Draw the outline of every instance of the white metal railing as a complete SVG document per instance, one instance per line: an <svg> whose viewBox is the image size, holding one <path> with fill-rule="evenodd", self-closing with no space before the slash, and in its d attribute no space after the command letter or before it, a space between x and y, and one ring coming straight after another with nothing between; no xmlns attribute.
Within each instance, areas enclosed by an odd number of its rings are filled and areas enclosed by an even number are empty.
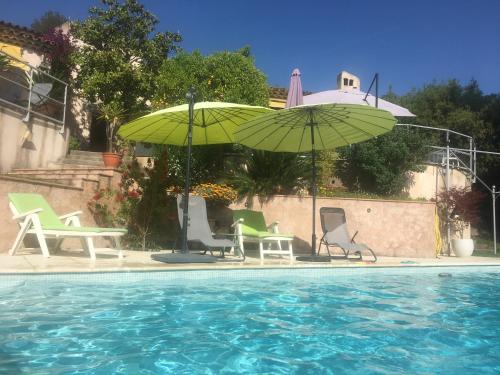
<svg viewBox="0 0 500 375"><path fill-rule="evenodd" d="M449 186L449 169L454 168L463 169L462 164L458 163L450 153L457 154L461 154L467 157L468 163L467 171L470 175L473 184L476 180L476 174L477 154L476 145L473 138L471 136L448 129L414 124L405 124L399 123L395 126L411 128L417 128L429 130L437 132L444 133L446 138L446 146L428 146L434 150L430 153L427 161L432 164L440 164L446 167L447 171L446 176L446 186ZM450 136L456 136L461 139L465 139L469 146L469 149L464 149L450 146ZM437 159L442 154L442 163L436 163Z"/></svg>
<svg viewBox="0 0 500 375"><path fill-rule="evenodd" d="M28 122L33 114L60 125L62 134L65 125L68 88L67 83L53 76L39 68L37 68L22 60L0 50L0 58L2 63L0 65L0 104L4 104L16 108L25 113L24 121Z"/></svg>
<svg viewBox="0 0 500 375"><path fill-rule="evenodd" d="M495 185L490 186L477 175L477 154L484 154L496 156L500 156L500 152L486 151L478 150L474 140L471 136L448 129L425 126L413 124L395 124L401 126L420 128L446 133L446 147L440 146L428 146L434 150L430 155L428 161L445 168L445 187L448 192L449 186L449 174L450 168L459 169L463 171L469 176L472 183L478 182L491 194L492 202L493 249L496 256L497 252L496 214L496 200L500 194ZM469 148L450 147L450 135L455 135L468 140ZM450 239L450 222L448 217L447 224L447 236L448 254L451 250Z"/></svg>

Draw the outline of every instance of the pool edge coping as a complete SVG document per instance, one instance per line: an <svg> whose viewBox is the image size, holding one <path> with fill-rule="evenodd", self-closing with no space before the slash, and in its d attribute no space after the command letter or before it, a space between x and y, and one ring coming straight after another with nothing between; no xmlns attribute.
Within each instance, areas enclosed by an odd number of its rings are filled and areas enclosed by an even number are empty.
<svg viewBox="0 0 500 375"><path fill-rule="evenodd" d="M4 276L29 276L38 275L42 276L59 275L75 275L79 274L83 275L88 274L122 274L145 273L174 273L204 271L221 271L225 272L236 271L250 271L273 270L303 270L320 269L324 270L328 269L335 270L353 270L360 269L364 270L375 269L379 270L384 269L424 268L453 268L482 267L500 267L500 264L489 264L482 263L478 264L422 264L392 265L376 265L364 266L360 265L346 266L336 266L312 265L296 267L284 266L263 266L239 268L233 267L211 267L189 268L178 268L164 269L152 268L120 269L85 270L71 271L52 271L48 272L44 270L35 271L4 272L0 271L0 278Z"/></svg>

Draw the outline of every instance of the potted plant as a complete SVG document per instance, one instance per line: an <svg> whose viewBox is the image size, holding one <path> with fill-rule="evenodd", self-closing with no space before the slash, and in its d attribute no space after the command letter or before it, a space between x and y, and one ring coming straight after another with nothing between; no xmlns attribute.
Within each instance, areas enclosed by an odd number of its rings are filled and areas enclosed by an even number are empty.
<svg viewBox="0 0 500 375"><path fill-rule="evenodd" d="M103 104L98 107L101 114L101 118L105 120L106 124L107 151L103 153L103 157L104 165L107 167L117 168L121 163L122 159L122 155L115 150L115 138L116 132L121 124L121 121L124 111L119 102L114 101L107 104Z"/></svg>
<svg viewBox="0 0 500 375"><path fill-rule="evenodd" d="M477 224L480 219L480 209L479 204L483 197L482 193L478 191L472 190L468 187L460 188L454 187L446 191L441 192L438 196L438 206L445 220L450 222L453 229L459 237L451 239L452 248L455 255L459 257L468 256L472 255L474 248L473 240L469 238L464 238L464 235L470 227L471 224Z"/></svg>

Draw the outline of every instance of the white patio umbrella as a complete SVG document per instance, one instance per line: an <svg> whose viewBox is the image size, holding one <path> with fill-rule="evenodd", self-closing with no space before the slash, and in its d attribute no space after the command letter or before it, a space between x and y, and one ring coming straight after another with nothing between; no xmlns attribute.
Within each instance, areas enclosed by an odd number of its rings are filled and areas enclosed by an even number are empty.
<svg viewBox="0 0 500 375"><path fill-rule="evenodd" d="M328 90L326 91L320 92L304 96L303 101L304 105L323 104L329 103L338 104L355 104L375 107L376 97L359 90ZM385 100L378 98L378 108L389 112L396 117L415 117L415 115L405 108Z"/></svg>

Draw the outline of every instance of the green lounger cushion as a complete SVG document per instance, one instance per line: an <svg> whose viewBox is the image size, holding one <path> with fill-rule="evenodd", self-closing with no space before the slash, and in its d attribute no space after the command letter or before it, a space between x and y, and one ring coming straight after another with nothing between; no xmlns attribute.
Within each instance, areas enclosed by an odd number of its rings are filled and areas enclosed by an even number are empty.
<svg viewBox="0 0 500 375"><path fill-rule="evenodd" d="M246 235L249 237L265 238L272 237L276 238L277 237L285 239L293 239L294 235L293 234L281 233L275 233L267 231L268 232L257 232L257 234L253 235Z"/></svg>
<svg viewBox="0 0 500 375"><path fill-rule="evenodd" d="M233 210L233 217L234 221L241 219L243 219L243 223L241 223L242 235L249 237L263 238L270 237L274 237L291 238L295 237L291 234L279 233L273 233L267 230L267 226L262 212L258 211L246 210Z"/></svg>
<svg viewBox="0 0 500 375"><path fill-rule="evenodd" d="M31 193L9 193L8 195L9 199L20 214L28 212L37 209L42 209L42 211L38 213L39 220L43 229L47 230L68 231L93 233L114 232L121 232L126 233L127 229L117 228L82 227L66 226L59 218L42 195Z"/></svg>

